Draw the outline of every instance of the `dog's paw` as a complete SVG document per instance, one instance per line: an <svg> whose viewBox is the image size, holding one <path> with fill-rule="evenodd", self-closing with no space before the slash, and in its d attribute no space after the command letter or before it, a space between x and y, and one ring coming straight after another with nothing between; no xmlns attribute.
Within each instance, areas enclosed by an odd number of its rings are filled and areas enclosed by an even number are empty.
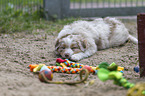
<svg viewBox="0 0 145 96"><path fill-rule="evenodd" d="M79 54L76 54L72 55L70 59L74 61L78 61L82 59L82 56Z"/></svg>

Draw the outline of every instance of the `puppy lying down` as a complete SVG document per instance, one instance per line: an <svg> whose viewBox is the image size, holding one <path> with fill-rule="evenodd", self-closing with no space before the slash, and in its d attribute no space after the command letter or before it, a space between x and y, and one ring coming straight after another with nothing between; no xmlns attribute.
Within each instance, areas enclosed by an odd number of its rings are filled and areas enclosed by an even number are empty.
<svg viewBox="0 0 145 96"><path fill-rule="evenodd" d="M138 40L134 37L130 35L127 29L122 22L114 18L107 17L103 19L101 18L96 19L93 21L76 21L73 23L69 25L64 26L64 27L60 32L57 37L56 40L55 48L56 54L60 55L64 58L71 59L69 60L77 61L90 56L97 52L97 50L104 49L111 47L118 46L124 44L127 40L131 40L133 43L137 44L138 42Z"/></svg>

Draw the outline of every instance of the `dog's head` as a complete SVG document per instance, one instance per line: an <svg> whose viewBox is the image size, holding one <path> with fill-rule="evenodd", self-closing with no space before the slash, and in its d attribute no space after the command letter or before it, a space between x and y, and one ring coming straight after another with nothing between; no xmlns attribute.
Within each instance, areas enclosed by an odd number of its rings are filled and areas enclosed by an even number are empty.
<svg viewBox="0 0 145 96"><path fill-rule="evenodd" d="M81 37L77 35L69 35L63 38L59 39L56 40L55 49L57 55L61 55L64 59L65 58L69 59L72 55L80 52L84 52L86 49L86 41L81 39Z"/></svg>

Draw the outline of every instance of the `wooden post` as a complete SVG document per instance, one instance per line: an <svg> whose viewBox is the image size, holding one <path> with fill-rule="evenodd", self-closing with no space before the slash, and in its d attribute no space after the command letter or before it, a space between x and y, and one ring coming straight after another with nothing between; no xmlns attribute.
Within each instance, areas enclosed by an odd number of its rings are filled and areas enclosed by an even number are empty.
<svg viewBox="0 0 145 96"><path fill-rule="evenodd" d="M139 54L139 59L140 73L140 77L145 77L145 13L141 13L137 15L137 19L138 33L138 40Z"/></svg>

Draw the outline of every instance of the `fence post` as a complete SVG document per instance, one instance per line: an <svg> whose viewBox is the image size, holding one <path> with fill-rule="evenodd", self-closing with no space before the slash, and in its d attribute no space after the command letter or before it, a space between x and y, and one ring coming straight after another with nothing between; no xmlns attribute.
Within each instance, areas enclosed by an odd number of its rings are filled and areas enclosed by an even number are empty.
<svg viewBox="0 0 145 96"><path fill-rule="evenodd" d="M70 0L43 0L44 13L46 17L47 20L52 19L64 19L62 18L67 17L70 5Z"/></svg>
<svg viewBox="0 0 145 96"><path fill-rule="evenodd" d="M138 40L139 52L139 59L140 73L140 77L145 77L145 13L141 13L137 15L137 19L138 31L138 39L139 41Z"/></svg>

